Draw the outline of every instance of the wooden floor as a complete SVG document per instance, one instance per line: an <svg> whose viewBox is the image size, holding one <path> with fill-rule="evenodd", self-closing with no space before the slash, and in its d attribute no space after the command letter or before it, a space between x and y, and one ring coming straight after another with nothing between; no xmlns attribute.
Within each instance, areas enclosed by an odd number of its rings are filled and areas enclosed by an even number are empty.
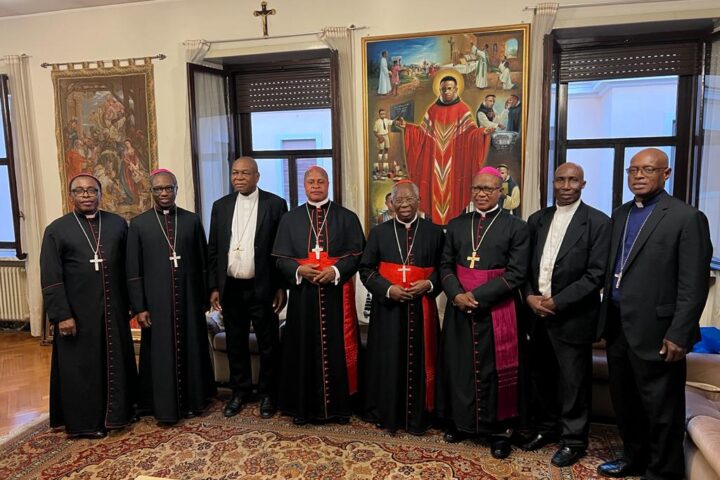
<svg viewBox="0 0 720 480"><path fill-rule="evenodd" d="M20 426L33 420L48 411L50 366L51 360L51 346L41 346L39 337L32 337L29 332L0 332L0 437Z"/></svg>

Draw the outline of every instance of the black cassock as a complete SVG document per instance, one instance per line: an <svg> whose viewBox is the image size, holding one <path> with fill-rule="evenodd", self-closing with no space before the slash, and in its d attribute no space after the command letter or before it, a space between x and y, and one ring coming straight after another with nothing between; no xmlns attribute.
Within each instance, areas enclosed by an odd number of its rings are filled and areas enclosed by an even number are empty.
<svg viewBox="0 0 720 480"><path fill-rule="evenodd" d="M158 421L175 422L189 411L202 411L216 391L208 346L205 312L209 296L207 285L207 244L201 221L196 214L177 207L177 225L174 208L169 210L167 216L153 208L132 219L128 234L127 273L131 307L134 313L150 311L151 327L142 329L139 372L140 399L139 404L141 412L152 413ZM176 243L177 267L170 258L173 254L167 239Z"/></svg>
<svg viewBox="0 0 720 480"><path fill-rule="evenodd" d="M282 364L278 406L283 413L309 420L351 416L351 395L357 392L358 371L359 334L355 309L353 282L365 241L359 220L354 213L333 202L327 202L320 210L305 203L284 215L280 222L272 254L277 257L277 266L285 280L290 286L286 321L282 341ZM304 280L298 285L296 279L297 268L310 256L312 262L326 265L328 256L341 275L337 286L332 283L321 287ZM315 235L310 227L310 216L319 237L320 259L316 260Z"/></svg>
<svg viewBox="0 0 720 480"><path fill-rule="evenodd" d="M55 325L68 318L74 318L77 326L77 336L61 336L57 327L54 331L50 391L50 423L52 427L65 426L68 434L85 434L108 428L119 428L129 424L135 413L136 385L136 368L129 322L129 313L125 271L127 225L124 219L112 213L101 211L92 219L87 219L81 214L70 213L52 222L45 230L40 261L45 310L51 322ZM102 262L92 263L93 251L100 233L100 244L98 255Z"/></svg>
<svg viewBox="0 0 720 480"><path fill-rule="evenodd" d="M518 299L518 289L525 281L529 256L529 232L526 222L499 209L487 214L484 221L479 213L466 213L448 223L440 270L441 281L448 300L443 322L439 359L439 373L438 414L461 431L468 433L496 433L502 426L497 423L499 406L518 412L520 404L498 406L498 373L496 367L494 328L491 309L509 298ZM469 268L471 263L468 259L473 253L472 240L477 246L483 234L486 234L477 252L479 259L474 266L475 270L506 269L502 275L474 289L473 293L479 304L473 315L458 310L452 303L457 294L465 292L457 276L458 265ZM523 329L518 327L518 337Z"/></svg>
<svg viewBox="0 0 720 480"><path fill-rule="evenodd" d="M442 290L439 280L439 265L443 247L444 235L442 228L425 219L418 219L408 228L393 220L377 225L371 232L359 266L361 279L372 295L372 302L366 353L365 413L368 419L379 422L390 431L401 428L414 433L421 433L427 429L432 419L435 398L436 358L439 326L435 298ZM414 271L406 273L405 287L418 277L431 280L434 291L408 302L397 302L387 297L389 286L402 283L403 259ZM408 261L407 255L411 245L412 251ZM413 273L418 270L417 277Z"/></svg>

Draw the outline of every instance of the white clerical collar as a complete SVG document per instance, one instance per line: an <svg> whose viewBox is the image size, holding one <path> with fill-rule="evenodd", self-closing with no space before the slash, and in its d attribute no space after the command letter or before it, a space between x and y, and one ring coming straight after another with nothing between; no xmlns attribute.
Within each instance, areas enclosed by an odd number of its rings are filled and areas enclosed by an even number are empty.
<svg viewBox="0 0 720 480"><path fill-rule="evenodd" d="M410 229L412 224L418 219L418 216L417 211L416 213L412 220L408 222L404 222L398 218L396 216L395 219L396 221L405 227L405 229Z"/></svg>
<svg viewBox="0 0 720 480"><path fill-rule="evenodd" d="M579 199L570 204L562 206L560 205L556 205L557 212L562 213L570 213L575 211L578 207L582 199L578 198Z"/></svg>
<svg viewBox="0 0 720 480"><path fill-rule="evenodd" d="M242 200L252 201L256 200L259 194L259 190L256 188L255 190L247 195L244 195L241 193L238 194L238 198Z"/></svg>
<svg viewBox="0 0 720 480"><path fill-rule="evenodd" d="M156 205L155 210L160 214L164 215L168 215L173 212L173 211L176 207L176 205L172 205L171 207L167 208L162 208Z"/></svg>
<svg viewBox="0 0 720 480"><path fill-rule="evenodd" d="M319 202L315 202L311 201L308 199L307 202L309 205L315 208L320 208L322 207L330 201L329 197L326 197L325 199Z"/></svg>
<svg viewBox="0 0 720 480"><path fill-rule="evenodd" d="M91 214L83 214L86 219L89 220L95 219L99 212L99 210L97 210Z"/></svg>
<svg viewBox="0 0 720 480"><path fill-rule="evenodd" d="M492 208L486 211L477 210L483 219L489 214L499 209L499 204L496 204L495 207Z"/></svg>

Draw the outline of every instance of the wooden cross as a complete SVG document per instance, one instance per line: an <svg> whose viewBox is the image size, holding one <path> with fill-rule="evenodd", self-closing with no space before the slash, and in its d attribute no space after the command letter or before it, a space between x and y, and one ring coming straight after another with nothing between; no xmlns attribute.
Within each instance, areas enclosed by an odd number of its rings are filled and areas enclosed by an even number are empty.
<svg viewBox="0 0 720 480"><path fill-rule="evenodd" d="M396 270L402 273L402 279L404 285L407 281L406 276L406 272L408 272L411 270L408 266L404 265L400 268Z"/></svg>
<svg viewBox="0 0 720 480"><path fill-rule="evenodd" d="M315 246L312 250L311 248L311 251L315 252L315 258L319 260L320 258L320 252L324 251L324 249L325 248L321 247L317 242Z"/></svg>
<svg viewBox="0 0 720 480"><path fill-rule="evenodd" d="M266 1L261 1L261 10L252 12L257 17L261 16L262 20L263 36L268 38L269 34L268 31L267 16L276 14L276 10L272 9L268 10Z"/></svg>
<svg viewBox="0 0 720 480"><path fill-rule="evenodd" d="M174 251L173 250L173 255L169 257L169 260L173 262L174 266L174 268L178 268L178 260L179 260L183 257L176 255L178 254Z"/></svg>
<svg viewBox="0 0 720 480"><path fill-rule="evenodd" d="M468 256L466 260L470 261L470 268L473 269L475 265L475 262L480 260L480 256L479 258L476 254L476 251L472 251L472 256Z"/></svg>
<svg viewBox="0 0 720 480"><path fill-rule="evenodd" d="M94 263L95 271L99 271L99 263L101 263L105 261L101 258L99 258L97 252L95 252L94 255L93 259L89 260L90 263Z"/></svg>

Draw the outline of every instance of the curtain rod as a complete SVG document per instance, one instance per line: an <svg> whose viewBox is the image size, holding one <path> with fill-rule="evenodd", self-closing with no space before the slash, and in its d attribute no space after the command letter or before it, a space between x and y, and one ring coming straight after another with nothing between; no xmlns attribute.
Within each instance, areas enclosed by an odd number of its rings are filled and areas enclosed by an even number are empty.
<svg viewBox="0 0 720 480"><path fill-rule="evenodd" d="M6 61L6 57L16 56L15 54L12 55L6 55L0 56L0 61ZM21 58L30 58L30 55L24 54L25 53L17 55L16 55L17 56Z"/></svg>
<svg viewBox="0 0 720 480"><path fill-rule="evenodd" d="M124 62L133 63L140 60L145 61L146 59L155 60L163 60L167 58L164 54L161 53L156 55L148 57L134 57L121 59L109 60L93 60L87 61L67 62L49 63L45 62L41 64L41 68L55 67L73 65L92 64L96 64L100 65L105 63L114 64L117 62Z"/></svg>
<svg viewBox="0 0 720 480"><path fill-rule="evenodd" d="M232 39L210 40L207 41L208 43L213 44L228 43L249 41L258 40L266 40L286 38L295 37L310 36L317 35L323 33L321 29L320 31L307 32L294 34L276 35L272 35L267 37L263 36L252 37L248 37ZM347 29L354 30L362 30L370 27L364 26L357 27L354 25L350 25Z"/></svg>
<svg viewBox="0 0 720 480"><path fill-rule="evenodd" d="M557 9L574 8L597 7L619 5L644 4L649 3L659 3L675 1L678 0L620 0L616 1L612 1L597 3L579 3L559 5ZM526 6L522 11L535 11L538 6Z"/></svg>

